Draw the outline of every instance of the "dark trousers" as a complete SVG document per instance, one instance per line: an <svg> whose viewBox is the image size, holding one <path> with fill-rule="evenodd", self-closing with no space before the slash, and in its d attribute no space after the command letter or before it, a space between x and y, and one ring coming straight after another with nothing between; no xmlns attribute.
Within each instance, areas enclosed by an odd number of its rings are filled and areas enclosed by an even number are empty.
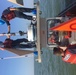
<svg viewBox="0 0 76 75"><path fill-rule="evenodd" d="M60 44L62 46L67 46L71 43L69 43L69 39L63 38L63 39Z"/></svg>
<svg viewBox="0 0 76 75"><path fill-rule="evenodd" d="M71 53L76 54L76 44L74 45L70 45L68 48L68 49Z"/></svg>
<svg viewBox="0 0 76 75"><path fill-rule="evenodd" d="M15 9L17 9L17 11L24 12L28 12L29 13L33 11L34 10L36 9L34 8L22 8L20 7Z"/></svg>
<svg viewBox="0 0 76 75"><path fill-rule="evenodd" d="M20 44L20 43L25 42L25 43L29 41L28 40L24 38L22 39L18 39L13 41L12 43L12 47L15 48L31 48L35 46L36 45L32 45L31 43L24 44Z"/></svg>
<svg viewBox="0 0 76 75"><path fill-rule="evenodd" d="M25 19L32 20L32 16L24 14L23 12L29 12L29 13L33 11L35 9L33 8L23 8L19 7L21 8L16 8L15 14L16 16L17 17Z"/></svg>

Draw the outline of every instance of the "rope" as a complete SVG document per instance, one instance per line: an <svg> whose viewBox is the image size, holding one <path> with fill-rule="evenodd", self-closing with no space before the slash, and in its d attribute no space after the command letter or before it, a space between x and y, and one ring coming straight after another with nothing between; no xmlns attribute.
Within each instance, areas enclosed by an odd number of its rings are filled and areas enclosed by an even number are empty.
<svg viewBox="0 0 76 75"><path fill-rule="evenodd" d="M0 60L5 60L9 59L18 58L29 57L33 56L33 54L30 56L27 55L29 54L25 55L19 56L8 57L0 58Z"/></svg>

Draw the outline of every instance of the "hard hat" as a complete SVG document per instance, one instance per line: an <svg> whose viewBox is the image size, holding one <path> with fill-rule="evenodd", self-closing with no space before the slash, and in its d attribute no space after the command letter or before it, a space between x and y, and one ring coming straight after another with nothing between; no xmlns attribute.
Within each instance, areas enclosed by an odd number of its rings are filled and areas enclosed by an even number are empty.
<svg viewBox="0 0 76 75"><path fill-rule="evenodd" d="M0 20L0 25L6 24L5 23L5 21L1 19Z"/></svg>

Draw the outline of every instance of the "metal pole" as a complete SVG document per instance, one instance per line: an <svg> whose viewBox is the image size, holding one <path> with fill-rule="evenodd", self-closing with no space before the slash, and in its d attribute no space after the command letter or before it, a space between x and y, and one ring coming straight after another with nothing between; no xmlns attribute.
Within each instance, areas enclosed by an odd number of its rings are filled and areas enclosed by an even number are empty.
<svg viewBox="0 0 76 75"><path fill-rule="evenodd" d="M19 58L30 57L30 55L29 57L27 53L26 55L18 56L8 57L0 58L0 60L5 60L10 59ZM32 53L32 55L33 55L33 54Z"/></svg>
<svg viewBox="0 0 76 75"><path fill-rule="evenodd" d="M26 32L21 31L22 35L19 33L21 32L9 33L0 33L0 36L14 36L18 35L22 36L23 35L28 33Z"/></svg>

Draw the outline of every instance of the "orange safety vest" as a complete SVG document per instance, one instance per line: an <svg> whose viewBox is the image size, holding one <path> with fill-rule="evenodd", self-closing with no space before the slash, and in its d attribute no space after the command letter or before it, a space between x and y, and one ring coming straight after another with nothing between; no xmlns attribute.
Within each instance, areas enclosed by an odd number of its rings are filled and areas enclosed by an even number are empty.
<svg viewBox="0 0 76 75"><path fill-rule="evenodd" d="M66 56L62 57L62 60L69 63L74 64L76 64L76 54L73 54L68 51L70 50L66 50L65 55Z"/></svg>

